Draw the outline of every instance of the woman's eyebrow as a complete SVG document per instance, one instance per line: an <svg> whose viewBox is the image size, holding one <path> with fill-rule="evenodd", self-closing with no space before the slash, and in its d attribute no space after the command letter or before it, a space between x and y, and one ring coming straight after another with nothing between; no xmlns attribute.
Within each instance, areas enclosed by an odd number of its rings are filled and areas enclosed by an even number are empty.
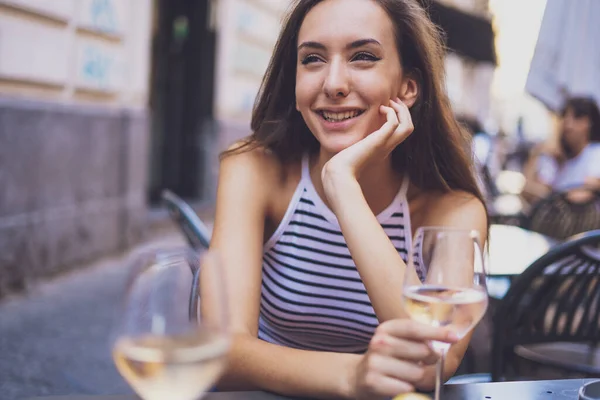
<svg viewBox="0 0 600 400"><path fill-rule="evenodd" d="M369 44L374 44L380 46L381 46L381 43L375 39L371 38L367 38L365 39L361 39L354 41L347 46L347 49L353 49L357 48L362 47Z"/></svg>
<svg viewBox="0 0 600 400"><path fill-rule="evenodd" d="M309 48L322 50L326 50L326 46L318 42L312 41L306 41L308 42L304 42L299 45L297 50L299 51L300 50L303 48Z"/></svg>
<svg viewBox="0 0 600 400"><path fill-rule="evenodd" d="M375 39L371 38L364 38L366 39L361 39L354 41L350 43L345 47L348 49L353 49L361 47L369 44L373 44L381 46L381 43ZM314 41L308 41L301 43L298 47L298 51L304 48L309 48L322 50L326 50L326 46L321 43Z"/></svg>

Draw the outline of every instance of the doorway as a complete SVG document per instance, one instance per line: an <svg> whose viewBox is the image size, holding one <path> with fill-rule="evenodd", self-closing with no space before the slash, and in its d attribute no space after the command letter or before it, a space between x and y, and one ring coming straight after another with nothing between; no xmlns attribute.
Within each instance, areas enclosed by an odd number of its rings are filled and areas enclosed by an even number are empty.
<svg viewBox="0 0 600 400"><path fill-rule="evenodd" d="M211 149L206 147L215 134L213 109L215 64L216 36L214 25L215 0L154 0L154 14L152 48L152 64L150 97L151 129L149 199L151 205L159 203L162 190L169 189L186 199L204 200L206 196L206 159Z"/></svg>

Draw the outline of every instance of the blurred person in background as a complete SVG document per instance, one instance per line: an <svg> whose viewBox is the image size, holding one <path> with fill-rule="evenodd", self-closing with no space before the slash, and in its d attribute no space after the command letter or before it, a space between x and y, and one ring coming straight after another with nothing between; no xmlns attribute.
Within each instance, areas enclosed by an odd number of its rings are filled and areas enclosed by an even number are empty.
<svg viewBox="0 0 600 400"><path fill-rule="evenodd" d="M468 344L471 334L461 340L446 327L434 327L409 319L400 301L408 253L415 230L422 226L443 226L479 230L482 242L487 239L487 215L481 194L475 180L465 138L444 90L444 50L439 31L416 0L298 0L283 25L252 114L252 135L226 152L221 159L214 229L210 247L220 251L226 273L234 338L228 366L219 389L262 389L290 396L325 398L383 399L415 389L432 390L435 382L435 364L439 356L430 346L431 339L452 343L444 367L445 380L457 370Z"/></svg>
<svg viewBox="0 0 600 400"><path fill-rule="evenodd" d="M494 184L492 174L490 167L494 160L495 144L494 138L485 131L480 123L474 118L466 116L460 116L456 118L460 124L464 127L470 138L470 147L468 151L472 153L475 167L476 177L480 189L489 200L497 195L497 190Z"/></svg>
<svg viewBox="0 0 600 400"><path fill-rule="evenodd" d="M561 114L561 127L558 149L553 151L539 146L532 152L532 156L526 169L527 182L523 194L524 198L531 203L546 196L551 192L569 192L567 198L574 202L583 202L591 199L592 191L600 189L600 112L594 99L582 97L573 97L567 101Z"/></svg>

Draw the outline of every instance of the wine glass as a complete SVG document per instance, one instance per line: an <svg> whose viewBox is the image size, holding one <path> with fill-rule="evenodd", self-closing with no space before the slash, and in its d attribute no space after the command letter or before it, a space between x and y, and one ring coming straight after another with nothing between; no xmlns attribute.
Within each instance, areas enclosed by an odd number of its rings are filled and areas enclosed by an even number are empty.
<svg viewBox="0 0 600 400"><path fill-rule="evenodd" d="M409 254L404 283L403 296L404 307L408 315L414 320L437 327L449 327L462 339L484 316L488 303L485 271L481 245L478 232L474 230L445 227L423 227L417 229ZM435 400L439 400L445 355L450 345L442 342L432 342L432 347L441 354L436 370Z"/></svg>
<svg viewBox="0 0 600 400"><path fill-rule="evenodd" d="M227 320L224 287L218 255L210 250L201 257L189 249L154 249L135 256L130 280L127 286L124 308L113 342L113 359L120 373L142 399L149 400L169 399L178 400L194 400L199 398L214 384L224 370L230 342L226 324Z"/></svg>

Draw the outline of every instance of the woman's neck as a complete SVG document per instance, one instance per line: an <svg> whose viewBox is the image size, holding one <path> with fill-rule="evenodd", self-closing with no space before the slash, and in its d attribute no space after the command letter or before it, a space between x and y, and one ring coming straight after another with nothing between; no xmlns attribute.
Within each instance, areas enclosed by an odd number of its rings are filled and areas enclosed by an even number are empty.
<svg viewBox="0 0 600 400"><path fill-rule="evenodd" d="M393 200L399 191L402 183L402 174L394 170L391 163L391 157L389 157L376 164L372 164L363 170L358 178L358 182L361 187L364 196L372 211L377 215L387 207ZM321 152L311 158L309 163L311 179L318 194L328 207L330 206L327 202L321 178L321 172L324 166L333 156Z"/></svg>

